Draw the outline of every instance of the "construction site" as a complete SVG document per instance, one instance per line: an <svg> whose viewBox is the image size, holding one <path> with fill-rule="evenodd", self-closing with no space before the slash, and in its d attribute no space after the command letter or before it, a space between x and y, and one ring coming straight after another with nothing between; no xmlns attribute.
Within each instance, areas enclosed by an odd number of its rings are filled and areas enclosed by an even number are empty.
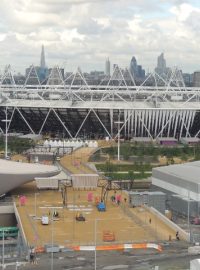
<svg viewBox="0 0 200 270"><path fill-rule="evenodd" d="M88 167L88 160L90 156L95 150L92 148L81 148L60 159L60 165L68 171L72 176L72 180L67 180L61 184L58 190L42 189L38 190L37 186L35 181L26 184L17 189L12 193L21 224L26 243L30 246L35 246L38 252L45 252L45 246L51 245L58 246L60 250L67 248L77 250L82 246L105 246L105 249L123 249L122 244L138 244L134 248L146 248L145 244L150 243L159 243L176 239L176 229L145 206L135 207L130 206L129 201L128 192L121 189L118 185L98 176L97 172L92 170L92 166ZM19 197L22 195L26 196L26 201L22 204ZM42 217L48 217L47 225L42 224ZM186 241L186 235L180 232L181 238ZM73 179L75 176L79 176L79 183ZM101 210L98 205L103 205ZM158 250L161 251L160 245Z"/></svg>

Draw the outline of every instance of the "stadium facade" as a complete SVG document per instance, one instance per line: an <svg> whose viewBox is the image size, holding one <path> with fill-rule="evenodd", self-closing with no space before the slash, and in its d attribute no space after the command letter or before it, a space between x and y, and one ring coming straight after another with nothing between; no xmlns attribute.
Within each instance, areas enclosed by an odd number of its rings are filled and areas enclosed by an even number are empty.
<svg viewBox="0 0 200 270"><path fill-rule="evenodd" d="M38 77L35 67L32 66L27 77L24 85L16 85L10 67L7 68L1 78L0 91L0 120L9 119L7 132L18 132L38 134L49 133L57 133L64 134L65 137L74 138L89 136L90 138L105 137L116 138L119 131L121 136L126 138L139 137L147 137L154 139L161 137L198 137L200 133L200 87L185 87L181 74L177 69L172 70L170 74L164 78L154 72L146 77L145 81L138 85L136 85L133 77L128 70L123 70L116 66L111 78L106 77L100 84L94 84L94 82L88 82L79 68L64 79L60 71L59 67L54 67L45 82L41 83ZM0 131L5 134L5 123L0 121ZM120 128L117 122L121 121Z"/></svg>

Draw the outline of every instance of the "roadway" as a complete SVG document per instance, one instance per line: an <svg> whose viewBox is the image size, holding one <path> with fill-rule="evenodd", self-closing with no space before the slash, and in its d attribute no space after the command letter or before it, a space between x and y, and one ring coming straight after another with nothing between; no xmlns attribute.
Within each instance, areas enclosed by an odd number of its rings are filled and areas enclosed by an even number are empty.
<svg viewBox="0 0 200 270"><path fill-rule="evenodd" d="M146 270L155 269L155 266L159 266L159 270L170 270L174 269L179 270L189 270L190 261L199 257L200 256L193 256L188 254L187 251L188 246L184 243L180 241L181 242L171 242L171 245L166 245L162 254L156 252L152 250L146 251L114 251L106 252L102 251L97 253L97 270L117 270L115 269L124 270ZM31 269L48 270L51 269L57 270L94 270L94 252L68 252L63 253L56 253L53 257L53 261L50 253L37 256L37 265L31 265L28 263L22 268L17 268L15 263L12 265L7 265L6 270L21 269L27 270Z"/></svg>

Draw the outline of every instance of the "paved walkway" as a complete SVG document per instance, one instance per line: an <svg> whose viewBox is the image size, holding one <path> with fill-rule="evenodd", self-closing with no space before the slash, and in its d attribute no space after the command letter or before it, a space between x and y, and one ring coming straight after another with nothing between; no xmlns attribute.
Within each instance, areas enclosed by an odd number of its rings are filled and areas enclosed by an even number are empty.
<svg viewBox="0 0 200 270"><path fill-rule="evenodd" d="M60 162L63 167L67 169L70 173L75 174L93 174L94 172L93 170L89 168L86 164L88 162L89 158L96 149L97 148L89 148L84 147L84 148L77 149L76 151L72 152L72 154L64 156L61 160Z"/></svg>

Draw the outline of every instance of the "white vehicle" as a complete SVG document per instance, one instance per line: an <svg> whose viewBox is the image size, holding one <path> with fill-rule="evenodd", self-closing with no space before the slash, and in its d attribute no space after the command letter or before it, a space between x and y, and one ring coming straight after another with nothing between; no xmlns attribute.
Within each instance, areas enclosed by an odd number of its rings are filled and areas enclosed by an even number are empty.
<svg viewBox="0 0 200 270"><path fill-rule="evenodd" d="M47 215L43 215L41 219L42 226L43 225L48 225L49 223L49 217Z"/></svg>

